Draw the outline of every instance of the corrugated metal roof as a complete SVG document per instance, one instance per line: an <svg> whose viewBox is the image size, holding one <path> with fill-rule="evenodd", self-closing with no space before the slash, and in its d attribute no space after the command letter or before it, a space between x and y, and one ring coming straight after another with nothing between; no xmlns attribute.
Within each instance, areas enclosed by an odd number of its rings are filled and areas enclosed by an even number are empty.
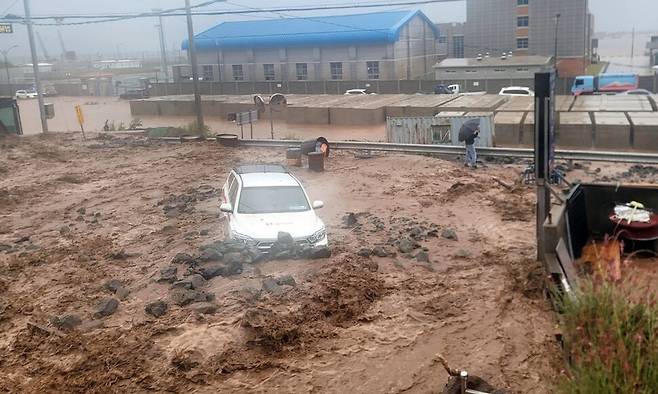
<svg viewBox="0 0 658 394"><path fill-rule="evenodd" d="M419 10L409 11L383 12L360 14L301 18L293 18L252 21L224 22L196 35L195 42L198 49L248 48L263 47L288 47L362 44L367 43L392 43L399 39L401 29L415 16L419 16L428 22L434 33L438 38L438 28ZM186 50L188 46L188 40L183 40L182 49Z"/></svg>

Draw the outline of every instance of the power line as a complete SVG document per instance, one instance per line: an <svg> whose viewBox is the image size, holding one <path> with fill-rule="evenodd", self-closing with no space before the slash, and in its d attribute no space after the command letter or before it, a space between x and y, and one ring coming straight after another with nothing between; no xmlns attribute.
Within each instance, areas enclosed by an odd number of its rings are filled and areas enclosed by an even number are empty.
<svg viewBox="0 0 658 394"><path fill-rule="evenodd" d="M459 1L462 0L417 0L403 2L348 4L343 5L325 6L292 7L268 9L255 9L227 10L223 11L217 10L192 12L192 16L207 16L230 15L261 13L292 12L317 11L330 10L376 8L399 6L407 6ZM79 25L120 21L141 18L147 18L161 16L166 17L185 16L185 12L177 12L178 9L173 9L157 12L146 12L134 14L108 14L86 15L58 15L36 16L31 18L34 20L56 20L56 23L34 23L34 25L51 26ZM10 21L18 23L24 23L24 18L19 16L13 16L9 18L0 18L3 21ZM61 22L66 19L97 19L80 22ZM197 5L192 8L198 8L203 5ZM219 1L212 1L211 3L221 2Z"/></svg>

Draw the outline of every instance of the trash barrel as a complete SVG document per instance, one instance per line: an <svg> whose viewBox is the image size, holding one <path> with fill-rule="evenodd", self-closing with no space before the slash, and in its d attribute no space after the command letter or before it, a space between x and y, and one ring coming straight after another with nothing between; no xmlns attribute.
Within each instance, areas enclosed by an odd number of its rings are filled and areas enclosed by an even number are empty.
<svg viewBox="0 0 658 394"><path fill-rule="evenodd" d="M309 169L315 171L320 171L318 172L324 171L324 157L325 157L323 152L309 152L308 155L308 161Z"/></svg>
<svg viewBox="0 0 658 394"><path fill-rule="evenodd" d="M238 136L234 134L217 134L216 137L216 141L223 146L232 147L237 147L238 145Z"/></svg>
<svg viewBox="0 0 658 394"><path fill-rule="evenodd" d="M302 159L301 148L299 148L291 147L286 150L286 157L288 165L289 166L293 166L300 167L302 164Z"/></svg>
<svg viewBox="0 0 658 394"><path fill-rule="evenodd" d="M302 154L307 155L311 152L323 152L324 157L328 157L330 149L328 140L323 137L318 137L318 138L310 140L303 141L300 146Z"/></svg>

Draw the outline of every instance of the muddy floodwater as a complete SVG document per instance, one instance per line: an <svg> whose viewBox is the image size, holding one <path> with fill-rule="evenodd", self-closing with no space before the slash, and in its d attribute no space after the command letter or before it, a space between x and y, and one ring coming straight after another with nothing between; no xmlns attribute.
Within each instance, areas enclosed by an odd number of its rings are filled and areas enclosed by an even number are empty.
<svg viewBox="0 0 658 394"><path fill-rule="evenodd" d="M118 129L122 123L126 128L135 117L131 117L129 101L120 99L116 97L47 97L45 100L54 104L56 116L48 121L49 130L59 132L71 131L78 132L80 128L75 111L75 105L81 105L85 120L84 128L88 131L102 131L106 121L113 124ZM315 138L320 134L331 140L352 140L356 139L374 141L386 141L386 135L385 124L368 126L317 125L297 124L289 124L281 120L275 120L272 126L268 120L260 120L253 125L253 138L271 138L273 125L275 139L292 139ZM25 135L37 134L41 132L41 127L37 99L19 100L20 113ZM250 138L252 134L251 126L245 125L242 129L237 125L211 113L205 113L205 122L213 134L230 133ZM145 116L138 117L144 127L186 126L195 121L195 117L189 116Z"/></svg>
<svg viewBox="0 0 658 394"><path fill-rule="evenodd" d="M495 386L517 393L551 393L563 362L554 339L554 316L542 292L542 269L535 263L533 187L517 185L508 190L492 177L514 186L524 165L490 164L471 172L459 162L420 156L375 154L366 159L349 151L332 154L321 173L295 167L292 171L304 184L312 200L323 200L326 206L317 212L327 224L332 257L238 261L239 269L229 269L224 240L226 223L219 211L221 188L231 167L247 163L285 163L284 150L224 148L214 143L164 144L139 137L95 136L83 142L78 134L56 133L46 137L0 138L0 389L12 392L295 392L434 393L442 391L448 376L434 357L439 352L454 366L482 377ZM224 252L223 261L212 253L209 244Z"/></svg>

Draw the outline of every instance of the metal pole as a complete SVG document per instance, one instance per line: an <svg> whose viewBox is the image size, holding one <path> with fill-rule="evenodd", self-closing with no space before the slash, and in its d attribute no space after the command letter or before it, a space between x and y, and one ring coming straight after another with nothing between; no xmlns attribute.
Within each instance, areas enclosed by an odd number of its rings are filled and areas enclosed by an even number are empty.
<svg viewBox="0 0 658 394"><path fill-rule="evenodd" d="M167 59L166 55L165 40L164 32L163 21L162 15L159 15L159 22L158 26L159 30L159 36L161 56L161 69L165 76L165 81L169 83L169 77ZM153 12L161 12L161 9L154 9Z"/></svg>
<svg viewBox="0 0 658 394"><path fill-rule="evenodd" d="M188 52L191 64L192 70L193 83L195 103L195 109L197 120L197 126L199 130L203 130L204 126L204 122L203 118L201 100L198 77L198 68L194 38L194 32L191 11L190 4L190 0L185 0L187 18L188 40Z"/></svg>
<svg viewBox="0 0 658 394"><path fill-rule="evenodd" d="M39 67L34 38L33 24L31 19L30 6L29 0L24 0L25 21L27 28L32 61L39 108L42 128L42 133L48 133L48 127L47 122L41 84L39 74Z"/></svg>
<svg viewBox="0 0 658 394"><path fill-rule="evenodd" d="M555 16L556 20L555 27L555 31L554 62L554 67L557 72L558 66L558 36L559 20L561 15L562 14L558 13Z"/></svg>
<svg viewBox="0 0 658 394"><path fill-rule="evenodd" d="M7 51L3 51L3 55L4 59L6 73L8 86L9 92L8 96L13 96L14 93L12 91L11 81L9 68L7 55Z"/></svg>

